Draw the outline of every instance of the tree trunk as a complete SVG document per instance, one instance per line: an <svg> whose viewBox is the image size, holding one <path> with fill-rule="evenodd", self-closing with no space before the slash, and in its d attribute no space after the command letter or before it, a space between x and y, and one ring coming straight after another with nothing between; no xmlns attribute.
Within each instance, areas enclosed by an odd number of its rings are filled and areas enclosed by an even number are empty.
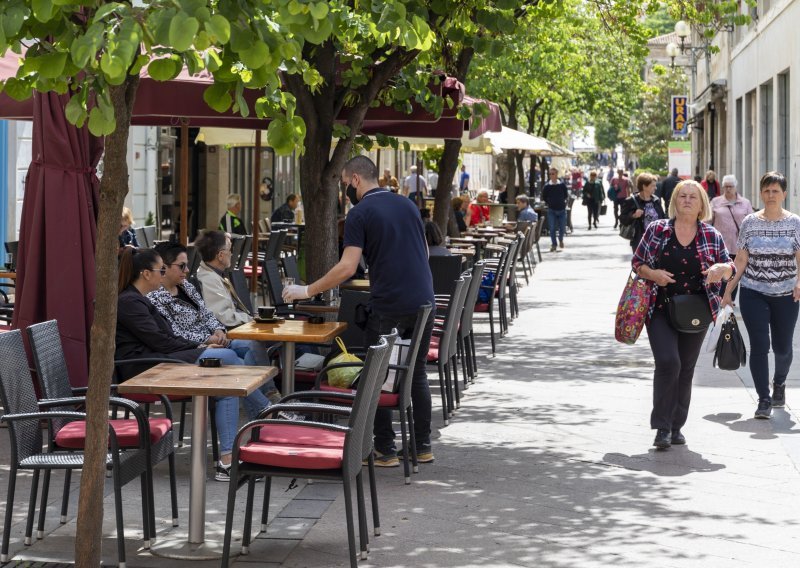
<svg viewBox="0 0 800 568"><path fill-rule="evenodd" d="M435 195L433 220L445 234L454 234L452 227L447 227L451 223L455 224L455 218L450 212L452 208L451 203L451 184L456 174L458 163L458 158L461 147L461 140L445 140L443 153L438 164L439 184Z"/></svg>
<svg viewBox="0 0 800 568"><path fill-rule="evenodd" d="M443 181L447 186L447 192L437 190L434 205L434 213L433 220L446 235L449 223L455 223L455 219L451 219L450 190L449 185L453 179L458 168L458 159L461 148L461 139L455 140L445 140L444 150L438 164L440 185ZM466 79L474 52L473 47L464 47L459 52L455 60L447 61L446 68L447 72L466 85Z"/></svg>
<svg viewBox="0 0 800 568"><path fill-rule="evenodd" d="M81 480L75 546L76 566L80 568L97 568L101 561L101 553L106 454L108 446L108 403L114 356L117 307L117 262L119 222L120 215L128 189L127 144L132 110L139 79L137 75L128 77L122 85L109 88L117 122L116 130L105 139L104 171L100 186L96 249L96 293L94 317L91 330L91 349L86 410L87 417L85 459Z"/></svg>
<svg viewBox="0 0 800 568"><path fill-rule="evenodd" d="M329 174L338 168L339 174L344 164L343 159L340 164L329 162L332 125L318 124L313 133L309 132L305 141L306 151L299 159L301 188L306 220L305 251L306 273L306 282L313 282L323 276L338 260L337 202L338 198L338 175Z"/></svg>

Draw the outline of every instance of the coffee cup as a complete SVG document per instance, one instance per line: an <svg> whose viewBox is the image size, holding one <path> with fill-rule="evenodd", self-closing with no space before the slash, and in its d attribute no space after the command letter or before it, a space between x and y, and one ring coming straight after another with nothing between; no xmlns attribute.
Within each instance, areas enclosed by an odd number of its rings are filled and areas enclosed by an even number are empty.
<svg viewBox="0 0 800 568"><path fill-rule="evenodd" d="M213 358L208 358L200 359L199 363L201 367L211 368L222 367L222 360L219 358Z"/></svg>
<svg viewBox="0 0 800 568"><path fill-rule="evenodd" d="M275 307L269 306L258 306L258 312L259 318L264 319L270 319L274 318L275 314Z"/></svg>

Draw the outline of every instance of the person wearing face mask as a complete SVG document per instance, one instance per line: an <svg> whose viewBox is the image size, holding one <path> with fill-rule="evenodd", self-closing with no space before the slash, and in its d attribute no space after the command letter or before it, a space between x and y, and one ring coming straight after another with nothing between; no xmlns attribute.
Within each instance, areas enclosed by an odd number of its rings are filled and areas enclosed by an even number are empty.
<svg viewBox="0 0 800 568"><path fill-rule="evenodd" d="M370 284L366 344L374 344L380 334L396 327L404 338L412 334L420 306L434 303L433 282L428 260L428 249L419 210L410 200L379 186L377 167L367 156L356 156L346 163L341 175L343 183L348 183L346 193L353 206L345 220L342 259L320 279L306 286L293 285L284 288L283 299L288 302L305 299L337 286L354 275L363 254L369 267ZM428 463L434 460L430 444L431 400L425 367L433 323L432 311L423 333L412 380L412 396L417 453L420 463ZM374 423L376 465L383 467L399 467L391 420L391 411L379 408Z"/></svg>

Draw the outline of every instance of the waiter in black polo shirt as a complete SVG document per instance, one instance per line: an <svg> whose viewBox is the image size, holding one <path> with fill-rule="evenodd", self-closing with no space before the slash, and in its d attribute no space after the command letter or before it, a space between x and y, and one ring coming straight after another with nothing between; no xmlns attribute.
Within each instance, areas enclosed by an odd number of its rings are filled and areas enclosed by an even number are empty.
<svg viewBox="0 0 800 568"><path fill-rule="evenodd" d="M376 343L379 335L389 333L395 326L403 337L410 337L420 305L434 304L432 277L428 261L428 251L419 210L411 201L379 186L377 167L367 156L357 156L347 162L342 172L342 181L348 184L347 194L353 206L346 217L342 259L322 278L306 286L295 285L284 288L283 299L288 302L305 299L337 286L353 276L363 253L369 268L371 301L367 330L368 345ZM416 443L419 462L426 463L434 461L430 440L431 422L431 398L426 371L426 361L433 324L433 312L430 314L417 357L412 383L412 397ZM390 410L378 409L374 426L376 465L384 467L399 467Z"/></svg>

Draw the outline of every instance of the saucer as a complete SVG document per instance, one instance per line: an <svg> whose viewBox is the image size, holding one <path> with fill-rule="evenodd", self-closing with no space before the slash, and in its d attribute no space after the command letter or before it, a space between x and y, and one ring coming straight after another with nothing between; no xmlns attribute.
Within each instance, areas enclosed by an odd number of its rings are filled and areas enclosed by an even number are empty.
<svg viewBox="0 0 800 568"><path fill-rule="evenodd" d="M258 323L265 323L267 324L272 323L276 323L284 321L283 317L276 316L271 318L262 318L257 316L253 319Z"/></svg>

